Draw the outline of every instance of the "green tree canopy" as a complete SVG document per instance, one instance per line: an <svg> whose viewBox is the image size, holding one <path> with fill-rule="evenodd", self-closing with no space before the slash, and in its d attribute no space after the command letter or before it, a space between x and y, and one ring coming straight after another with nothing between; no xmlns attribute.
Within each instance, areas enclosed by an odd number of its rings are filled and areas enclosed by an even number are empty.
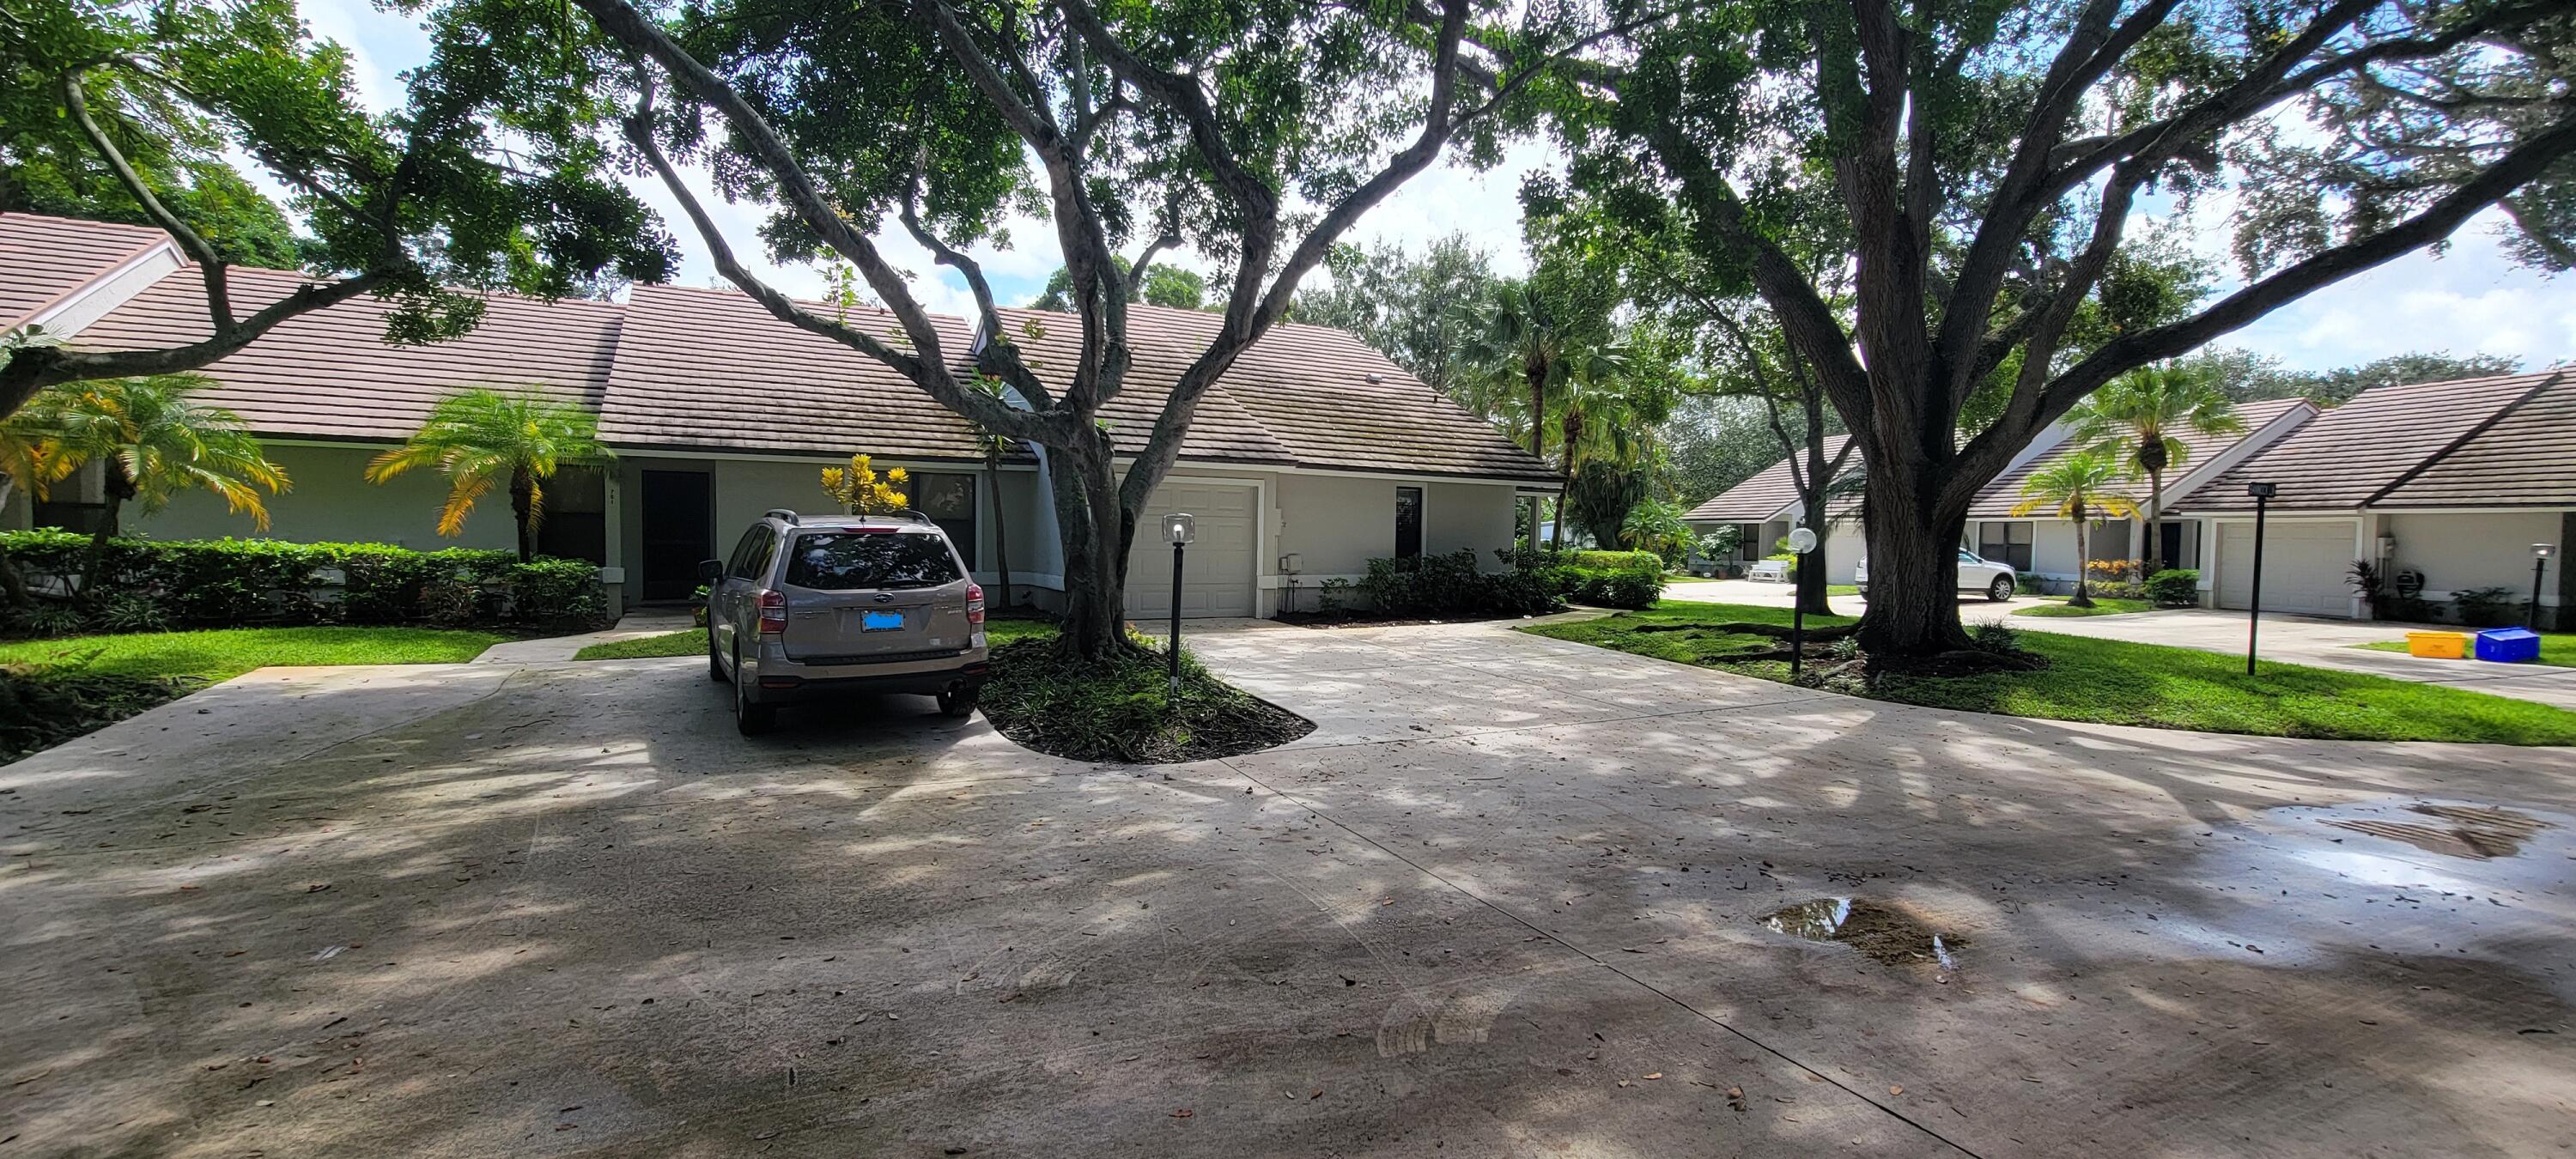
<svg viewBox="0 0 2576 1159"><path fill-rule="evenodd" d="M1689 250L1714 277L1746 279L1775 314L1850 429L1865 440L1873 598L1859 633L1875 660L1889 665L1970 649L1946 575L1970 502L2038 432L2119 373L2188 352L2310 292L2443 239L2486 208L2511 213L2527 259L2562 266L2576 229L2576 105L2569 104L2571 18L2564 4L2519 0L2228 4L2178 0L2051 0L2030 4L1837 3L1685 6L1634 29L1620 62L1558 69L1549 95L1559 131L1574 150L1571 186L1629 213L1676 205ZM2223 192L2235 207L2239 285L2204 302L2174 280L2142 220L2153 196L2184 209ZM1821 208L1850 242L1850 261L1803 262L1804 224ZM1852 307L1840 311L1818 280L1848 277ZM1985 389L1987 418L1962 422Z"/></svg>
<svg viewBox="0 0 2576 1159"><path fill-rule="evenodd" d="M1472 323L1491 306L1503 283L1492 270L1492 257L1461 232L1432 240L1417 257L1398 244L1384 243L1370 247L1343 247L1327 260L1333 278L1329 286L1301 290L1291 311L1296 320L1348 330L1425 382L1467 401L1456 388L1465 365Z"/></svg>
<svg viewBox="0 0 2576 1159"><path fill-rule="evenodd" d="M1140 285L1134 283L1132 265L1123 254L1113 255L1112 265L1119 276L1130 279L1130 299L1157 306L1194 310L1206 309L1208 288L1204 276L1195 271L1162 263L1149 264ZM1067 268L1059 267L1049 278L1039 295L1029 303L1030 308L1060 312L1072 312L1071 276Z"/></svg>
<svg viewBox="0 0 2576 1159"><path fill-rule="evenodd" d="M430 61L409 73L405 107L372 116L358 98L344 47L311 38L290 0L29 0L0 17L0 116L13 198L148 222L168 232L198 266L212 335L181 346L110 352L68 346L18 347L0 368L0 415L51 383L185 371L219 360L293 316L368 294L391 300L387 339L422 343L462 334L480 319L482 289L562 297L668 276L673 253L651 213L626 190L607 150L546 137L541 130L597 108L597 74L582 54L561 50L562 20L496 5L438 25ZM288 261L337 279L276 296L237 294L225 267L230 260ZM226 148L250 155L291 191L287 207L309 232L291 247L279 233L277 212L220 160ZM505 85L513 62L539 61Z"/></svg>

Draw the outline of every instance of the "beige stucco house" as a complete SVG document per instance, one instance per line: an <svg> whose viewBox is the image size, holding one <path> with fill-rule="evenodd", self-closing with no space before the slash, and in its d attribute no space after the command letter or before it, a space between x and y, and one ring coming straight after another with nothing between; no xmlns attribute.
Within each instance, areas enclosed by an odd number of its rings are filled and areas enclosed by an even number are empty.
<svg viewBox="0 0 2576 1159"><path fill-rule="evenodd" d="M513 545L507 503L488 500L454 540L434 532L444 480L424 471L378 486L361 479L367 461L412 432L440 397L469 386L526 387L593 409L619 461L603 471L565 475L550 486L541 549L600 562L616 606L688 599L700 560L718 556L767 508L829 509L817 473L860 452L913 473L915 505L950 529L980 579L994 584L1006 542L1015 595L1045 607L1061 597L1061 557L1043 448L1014 446L990 479L972 429L908 382L846 347L779 322L745 296L726 290L637 285L622 303L491 296L482 325L456 341L400 348L383 342L384 304L365 298L295 319L204 371L218 384L202 397L242 415L294 482L272 505L270 538L386 542L416 548ZM1149 516L1184 509L1198 517L1182 611L1190 616L1271 616L1298 590L1306 607L1325 580L1359 578L1370 558L1471 548L1485 561L1512 540L1521 497L1553 491L1553 473L1483 422L1343 331L1284 324L1254 346L1203 399L1176 468L1155 494ZM124 348L180 343L206 332L201 286L169 239L152 229L0 214L0 330L38 324L78 345ZM1123 451L1140 448L1170 385L1217 326L1214 314L1136 306L1129 320L1136 361L1125 391L1103 409ZM210 496L188 496L127 530L160 538L251 536L251 525ZM76 526L98 498L96 478L72 480L39 505L17 495L0 517L7 527ZM1040 369L1069 366L1078 324L1069 316L1010 310L1005 321ZM1162 616L1171 604L1168 548L1140 542L1131 572L1130 612ZM236 309L253 309L312 279L298 272L232 270ZM943 319L951 352L965 360L980 337L965 319Z"/></svg>

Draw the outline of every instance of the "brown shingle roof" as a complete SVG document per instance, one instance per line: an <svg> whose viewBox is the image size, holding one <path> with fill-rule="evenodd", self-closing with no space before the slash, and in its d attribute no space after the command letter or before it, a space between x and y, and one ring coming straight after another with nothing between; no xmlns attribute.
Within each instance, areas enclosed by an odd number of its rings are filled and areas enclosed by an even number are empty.
<svg viewBox="0 0 2576 1159"><path fill-rule="evenodd" d="M436 401L463 387L531 387L596 409L605 387L622 311L612 304L580 300L549 302L492 294L481 324L462 338L419 346L394 346L383 341L389 302L366 296L289 319L239 352L203 369L219 385L199 397L237 412L260 434L357 439L401 439L411 435ZM191 267L162 279L81 332L78 345L122 350L173 345L199 340L211 332L200 281ZM230 276L234 311L243 315L272 303L314 279L290 272L235 267Z"/></svg>
<svg viewBox="0 0 2576 1159"><path fill-rule="evenodd" d="M2377 387L2323 414L2172 505L2178 510L2196 514L2254 509L2245 485L2256 480L2274 482L2280 489L2269 505L2273 510L2354 510L2485 423L2552 376L2541 373Z"/></svg>
<svg viewBox="0 0 2576 1159"><path fill-rule="evenodd" d="M2178 465L2165 471L2169 487L2185 473L2206 463L2290 411L2314 405L2303 399L2293 398L2242 402L2235 408L2244 425L2240 433L2212 436L2185 429L2178 437L2187 452ZM2022 488L2032 474L2074 453L2079 447L2069 438L1988 484L1971 504L1970 519L1999 519L2011 517L2011 510L2025 500ZM2143 511L2148 497L2148 484L2142 478L2126 489ZM2169 490L2165 501L2169 511L2178 505L2179 492Z"/></svg>
<svg viewBox="0 0 2576 1159"><path fill-rule="evenodd" d="M207 401L236 410L261 434L391 440L409 436L436 400L461 387L531 385L599 409L603 438L619 446L836 455L860 451L905 458L980 458L969 425L888 369L840 344L778 321L744 294L638 285L627 305L489 295L483 324L461 339L416 347L392 347L382 340L387 303L366 297L292 319L205 372L219 382ZM1295 324L1278 327L1244 353L1198 406L1182 457L1202 461L1550 481L1554 472L1462 408L1343 331ZM1138 305L1130 311L1131 367L1123 393L1102 408L1122 452L1140 450L1171 387L1220 326L1218 315ZM6 214L0 240L23 238L26 253L8 258L28 273L0 286L0 302L50 300L161 238L151 230ZM82 332L83 345L119 350L186 343L210 332L198 279L185 269L146 289ZM1063 382L1078 350L1077 318L1012 309L1004 321L1043 377ZM247 314L311 280L294 271L232 270L235 310ZM945 354L962 366L969 361L971 329L963 319L939 318ZM853 322L894 331L890 314L856 309Z"/></svg>
<svg viewBox="0 0 2576 1159"><path fill-rule="evenodd" d="M1790 460L1785 457L1750 478L1693 509L1684 516L1687 521L1756 522L1766 520L1798 500L1798 496ZM1828 460L1840 453L1848 435L1836 434L1827 437L1824 448ZM1845 469L1845 475L1861 470L1860 452L1855 450Z"/></svg>
<svg viewBox="0 0 2576 1159"><path fill-rule="evenodd" d="M2576 506L2576 374L2552 375L2495 420L2369 502L2376 509L2512 506Z"/></svg>
<svg viewBox="0 0 2576 1159"><path fill-rule="evenodd" d="M1281 324L1244 352L1202 400L1181 450L1184 459L1289 464L1306 467L1554 481L1554 472L1482 421L1345 331L1302 324ZM1172 385L1218 331L1221 316L1199 311L1137 305L1129 309L1129 342L1135 358L1121 394L1104 407L1122 453L1140 450ZM1005 326L1044 380L1065 382L1078 350L1079 320L1072 315L1005 309ZM1032 339L1023 328L1034 321L1043 335Z"/></svg>
<svg viewBox="0 0 2576 1159"><path fill-rule="evenodd" d="M971 426L901 375L843 344L781 322L748 296L734 291L642 285L633 288L608 383L600 430L607 441L620 446L847 455L860 452L895 458L980 459ZM847 324L886 336L900 333L890 312L853 307ZM939 317L944 353L962 360L971 336L962 319ZM836 307L809 303L809 308L829 316Z"/></svg>
<svg viewBox="0 0 2576 1159"><path fill-rule="evenodd" d="M0 214L0 330L15 327L37 312L127 260L168 240L159 230L129 225L76 220L22 213Z"/></svg>

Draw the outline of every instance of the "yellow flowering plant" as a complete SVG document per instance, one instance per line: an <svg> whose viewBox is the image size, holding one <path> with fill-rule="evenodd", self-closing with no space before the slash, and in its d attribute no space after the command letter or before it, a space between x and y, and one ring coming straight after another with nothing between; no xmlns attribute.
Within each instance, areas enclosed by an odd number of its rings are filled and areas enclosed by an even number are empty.
<svg viewBox="0 0 2576 1159"><path fill-rule="evenodd" d="M907 492L908 472L902 467L891 468L881 476L872 468L870 455L859 454L852 457L847 468L838 467L826 468L821 471L821 485L827 494L853 515L871 515L891 513L905 509L910 503Z"/></svg>

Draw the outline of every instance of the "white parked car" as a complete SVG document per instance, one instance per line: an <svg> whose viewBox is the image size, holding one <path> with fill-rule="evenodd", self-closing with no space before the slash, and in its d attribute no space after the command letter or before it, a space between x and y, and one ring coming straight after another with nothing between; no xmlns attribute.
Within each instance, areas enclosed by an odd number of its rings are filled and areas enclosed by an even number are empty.
<svg viewBox="0 0 2576 1159"><path fill-rule="evenodd" d="M2010 565L1985 559L1967 550L1957 550L1956 590L1982 592L1990 601L2003 602L2012 598L2017 588L2017 572ZM1854 582L1864 599L1868 593L1868 562L1865 557L1856 564Z"/></svg>

